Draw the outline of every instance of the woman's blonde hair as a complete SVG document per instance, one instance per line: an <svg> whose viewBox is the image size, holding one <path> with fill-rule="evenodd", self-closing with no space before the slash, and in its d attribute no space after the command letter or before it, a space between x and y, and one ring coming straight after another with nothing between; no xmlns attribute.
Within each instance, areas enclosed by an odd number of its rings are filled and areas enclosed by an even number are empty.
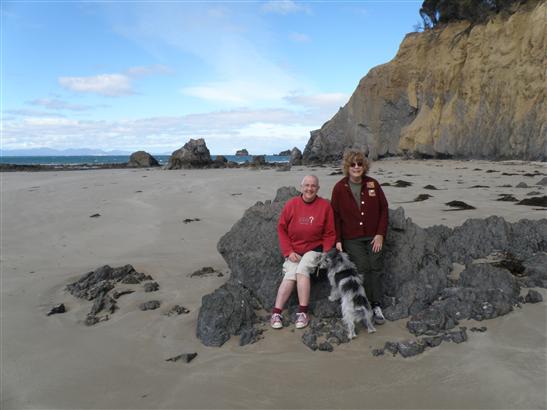
<svg viewBox="0 0 547 410"><path fill-rule="evenodd" d="M354 150L349 150L345 152L342 163L343 172L346 177L349 175L349 169L352 163L362 162L363 166L363 176L367 174L369 170L370 165L368 160L362 151Z"/></svg>

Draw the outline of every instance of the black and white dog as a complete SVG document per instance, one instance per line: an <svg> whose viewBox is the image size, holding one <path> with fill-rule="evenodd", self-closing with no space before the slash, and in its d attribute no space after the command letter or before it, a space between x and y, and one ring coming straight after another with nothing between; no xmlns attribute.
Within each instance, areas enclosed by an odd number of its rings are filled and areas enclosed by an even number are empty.
<svg viewBox="0 0 547 410"><path fill-rule="evenodd" d="M364 289L361 278L354 263L350 260L348 255L334 248L327 252L322 254L318 267L320 272L326 272L331 286L330 301L335 301L341 299L341 309L344 322L347 328L349 339L356 337L355 328L355 321L362 321L367 328L369 334L376 331L373 325L373 312L371 306Z"/></svg>

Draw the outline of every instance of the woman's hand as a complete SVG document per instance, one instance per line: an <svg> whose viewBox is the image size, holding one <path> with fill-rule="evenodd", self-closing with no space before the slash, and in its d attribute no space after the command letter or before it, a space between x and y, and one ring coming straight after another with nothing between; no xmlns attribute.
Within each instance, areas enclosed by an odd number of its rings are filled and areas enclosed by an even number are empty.
<svg viewBox="0 0 547 410"><path fill-rule="evenodd" d="M297 263L301 260L301 256L294 252L290 252L292 253L288 257L291 262Z"/></svg>
<svg viewBox="0 0 547 410"><path fill-rule="evenodd" d="M381 251L383 245L383 241L384 239L382 235L375 235L372 241L371 240L372 247L372 251L375 253L377 253Z"/></svg>
<svg viewBox="0 0 547 410"><path fill-rule="evenodd" d="M342 243L340 242L336 242L336 248L339 252L343 252Z"/></svg>

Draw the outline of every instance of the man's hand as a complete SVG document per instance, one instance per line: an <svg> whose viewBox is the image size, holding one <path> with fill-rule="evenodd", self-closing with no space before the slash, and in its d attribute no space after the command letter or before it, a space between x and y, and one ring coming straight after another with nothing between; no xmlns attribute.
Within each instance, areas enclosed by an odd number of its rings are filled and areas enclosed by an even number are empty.
<svg viewBox="0 0 547 410"><path fill-rule="evenodd" d="M301 260L301 256L294 252L291 252L288 258L292 262L297 263Z"/></svg>
<svg viewBox="0 0 547 410"><path fill-rule="evenodd" d="M374 253L378 253L382 249L383 243L383 239L384 239L382 235L375 235L372 241L371 242L372 246L372 250Z"/></svg>
<svg viewBox="0 0 547 410"><path fill-rule="evenodd" d="M336 242L336 248L339 252L343 252L343 250L342 243L340 242Z"/></svg>

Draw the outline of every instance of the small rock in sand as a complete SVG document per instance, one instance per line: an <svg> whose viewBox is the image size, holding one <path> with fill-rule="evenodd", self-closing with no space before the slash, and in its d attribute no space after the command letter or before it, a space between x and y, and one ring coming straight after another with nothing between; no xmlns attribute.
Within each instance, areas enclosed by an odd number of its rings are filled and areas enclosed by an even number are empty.
<svg viewBox="0 0 547 410"><path fill-rule="evenodd" d="M152 300L141 304L139 305L139 309L143 311L150 310L154 310L160 307L161 303L161 302L156 300Z"/></svg>
<svg viewBox="0 0 547 410"><path fill-rule="evenodd" d="M186 314L190 312L190 310L183 306L179 305L174 305L166 314L167 316L171 316L175 315Z"/></svg>
<svg viewBox="0 0 547 410"><path fill-rule="evenodd" d="M144 285L144 291L147 292L153 292L159 290L159 284L156 282L146 282Z"/></svg>
<svg viewBox="0 0 547 410"><path fill-rule="evenodd" d="M447 203L444 204L451 207L458 208L458 210L467 210L476 209L476 208L462 201L451 201Z"/></svg>
<svg viewBox="0 0 547 410"><path fill-rule="evenodd" d="M192 361L198 354L196 353L185 353L166 359L166 361L176 362L180 360L181 360L186 363L188 363Z"/></svg>
<svg viewBox="0 0 547 410"><path fill-rule="evenodd" d="M65 313L66 311L65 305L62 303L60 303L51 308L51 310L47 313L47 317L48 316L55 314Z"/></svg>
<svg viewBox="0 0 547 410"><path fill-rule="evenodd" d="M543 207L547 207L547 196L542 196L540 197L533 197L524 199L517 203L517 205L539 206Z"/></svg>

